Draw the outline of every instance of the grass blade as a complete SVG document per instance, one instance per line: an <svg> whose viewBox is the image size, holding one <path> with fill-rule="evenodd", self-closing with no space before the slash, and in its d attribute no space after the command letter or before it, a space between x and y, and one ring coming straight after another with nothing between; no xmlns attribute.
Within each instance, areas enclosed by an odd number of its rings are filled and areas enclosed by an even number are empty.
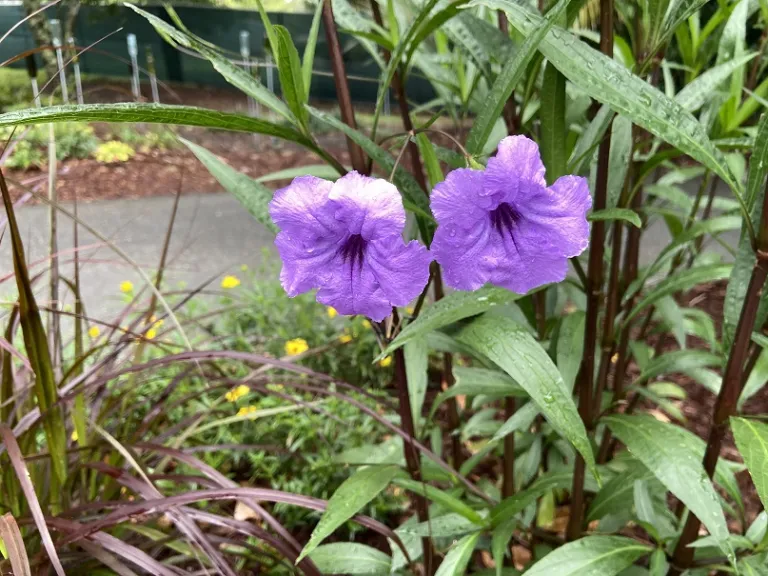
<svg viewBox="0 0 768 576"><path fill-rule="evenodd" d="M39 532L42 543L58 576L66 576L58 556L43 513L22 454L13 432L5 424L0 424L0 435L8 453L11 462L27 501L29 508Z"/></svg>
<svg viewBox="0 0 768 576"><path fill-rule="evenodd" d="M7 556L11 562L12 574L19 576L32 576L28 558L21 533L17 524L12 515L9 512L0 518L0 540L5 546Z"/></svg>

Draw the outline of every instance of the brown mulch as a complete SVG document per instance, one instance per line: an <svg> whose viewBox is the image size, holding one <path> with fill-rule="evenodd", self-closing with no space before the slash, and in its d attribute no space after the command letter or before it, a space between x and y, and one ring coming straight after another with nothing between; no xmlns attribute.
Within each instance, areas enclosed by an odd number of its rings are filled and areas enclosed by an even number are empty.
<svg viewBox="0 0 768 576"><path fill-rule="evenodd" d="M129 162L104 164L91 158L68 160L59 164L57 191L61 201L71 200L76 196L79 201L125 198L137 198L175 194L181 185L183 192L200 193L217 193L223 190L201 163L184 146L165 150L156 149L146 153L137 153ZM197 128L181 127L176 130L180 135L206 148L240 171L254 178L278 171L305 165L323 163L318 157L300 146L262 136ZM192 86L173 86L174 91L180 98L168 98L166 103L205 107L224 111L245 112L247 107L245 97L237 91L226 89L199 88ZM130 101L130 90L124 83L103 83L85 88L85 101L104 103ZM47 169L26 170L9 170L5 172L12 181L18 181L41 192L47 189ZM345 141L337 136L320 137L320 143L344 164L349 164ZM108 124L93 124L96 134L103 136L111 131ZM23 194L14 186L15 197Z"/></svg>

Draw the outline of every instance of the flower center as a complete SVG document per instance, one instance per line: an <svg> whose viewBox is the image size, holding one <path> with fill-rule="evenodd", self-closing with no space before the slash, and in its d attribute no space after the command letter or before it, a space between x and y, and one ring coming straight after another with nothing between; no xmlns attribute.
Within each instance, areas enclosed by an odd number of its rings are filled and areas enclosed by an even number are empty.
<svg viewBox="0 0 768 576"><path fill-rule="evenodd" d="M360 234L352 234L345 240L339 250L339 253L345 263L349 263L354 268L356 265L362 267L365 251L367 243Z"/></svg>
<svg viewBox="0 0 768 576"><path fill-rule="evenodd" d="M496 230L502 235L509 233L511 237L513 226L518 222L520 215L509 203L502 203L494 210L490 212L491 223Z"/></svg>

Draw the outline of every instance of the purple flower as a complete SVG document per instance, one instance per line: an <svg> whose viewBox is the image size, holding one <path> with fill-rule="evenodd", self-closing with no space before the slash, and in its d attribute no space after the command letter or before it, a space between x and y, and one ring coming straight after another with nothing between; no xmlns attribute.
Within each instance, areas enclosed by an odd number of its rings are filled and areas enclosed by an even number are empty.
<svg viewBox="0 0 768 576"><path fill-rule="evenodd" d="M541 285L564 280L567 270L567 259L579 255L588 246L589 228L585 215L592 203L586 179L575 176L562 176L550 188L546 185L544 169L536 143L524 136L509 136L500 142L497 155L490 159L486 170L457 169L448 174L446 180L434 188L431 202L432 210L439 225L430 248L435 258L441 264L447 284L460 290L475 290L489 282L521 294Z"/></svg>
<svg viewBox="0 0 768 576"><path fill-rule="evenodd" d="M402 238L405 222L405 213L399 191L390 183L351 172L334 183L310 176L297 177L289 186L276 191L270 206L270 215L280 230L275 242L283 263L280 279L289 297L317 288L317 300L345 315L362 314L378 322L389 315L393 306L405 306L422 291L428 280L431 255L417 240L406 244Z"/></svg>

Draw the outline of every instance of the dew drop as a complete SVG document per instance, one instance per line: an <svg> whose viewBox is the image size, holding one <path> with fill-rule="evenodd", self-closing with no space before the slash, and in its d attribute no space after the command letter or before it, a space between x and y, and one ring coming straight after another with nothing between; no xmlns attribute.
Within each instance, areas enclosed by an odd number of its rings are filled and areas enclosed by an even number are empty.
<svg viewBox="0 0 768 576"><path fill-rule="evenodd" d="M554 402L554 396L550 393L548 393L544 395L543 399L545 403L550 404Z"/></svg>

